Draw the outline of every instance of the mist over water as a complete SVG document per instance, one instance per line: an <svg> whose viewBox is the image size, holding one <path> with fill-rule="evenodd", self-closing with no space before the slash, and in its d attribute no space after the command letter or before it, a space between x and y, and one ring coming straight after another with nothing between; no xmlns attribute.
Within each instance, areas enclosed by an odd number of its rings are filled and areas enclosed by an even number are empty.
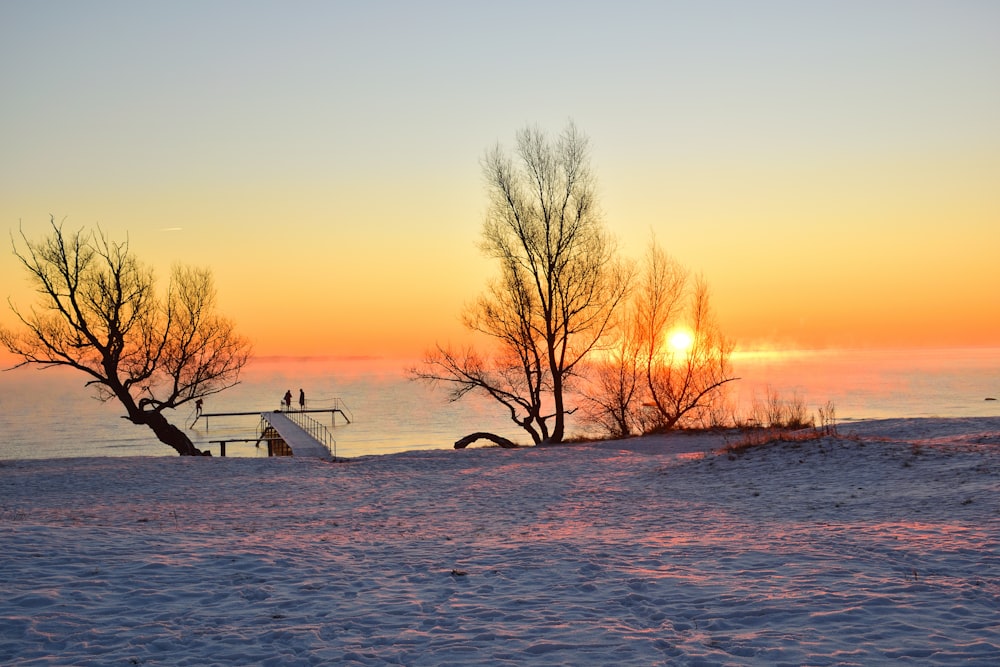
<svg viewBox="0 0 1000 667"><path fill-rule="evenodd" d="M838 420L846 421L891 418L933 417L952 418L1000 415L1000 401L986 401L987 397L1000 398L1000 348L963 348L957 349L873 350L830 350L740 354L734 360L735 374L743 379L733 384L737 403L746 406L756 398L763 398L769 386L783 398L800 397L812 413L829 400L834 404Z"/></svg>
<svg viewBox="0 0 1000 667"><path fill-rule="evenodd" d="M277 409L286 390L292 391L295 408L300 387L306 392L307 408L332 407L335 397L346 406L350 425L338 414L332 426L338 456L349 457L417 449L451 448L456 439L475 431L490 431L527 445L529 437L514 425L502 407L490 400L471 396L449 404L445 391L405 379L406 361L267 359L252 362L239 386L206 399L204 412L259 412ZM763 399L769 389L783 398L800 398L812 414L829 400L835 405L838 421L903 417L967 417L1000 415L1000 401L985 401L987 397L1000 398L1000 348L985 349L744 353L734 357L734 374L742 379L731 384L730 399L739 411L756 399ZM0 373L0 459L93 456L174 456L173 451L156 440L147 428L136 426L120 418L124 411L114 402L100 403L84 385L85 376L62 369L22 369ZM258 416L202 418L193 424L193 405L186 406L168 417L187 431L198 446L219 454L215 440L257 437ZM266 456L266 449L247 442L227 445L227 456ZM586 426L571 416L569 434L583 433ZM330 414L318 413L311 416L331 427Z"/></svg>

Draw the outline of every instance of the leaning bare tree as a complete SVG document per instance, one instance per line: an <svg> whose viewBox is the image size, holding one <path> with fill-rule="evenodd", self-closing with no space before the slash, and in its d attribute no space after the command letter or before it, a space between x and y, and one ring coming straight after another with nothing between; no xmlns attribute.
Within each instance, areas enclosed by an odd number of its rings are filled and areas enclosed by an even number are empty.
<svg viewBox="0 0 1000 667"><path fill-rule="evenodd" d="M616 342L604 357L591 363L588 372L590 384L584 396L587 417L614 437L669 429L714 407L721 395L723 386L733 380L730 363L731 345L720 333L711 311L708 287L703 278L692 280L688 272L653 241L648 248L637 287L630 296L624 326L619 328ZM691 344L684 349L675 349L668 342L670 330L682 325L690 332Z"/></svg>
<svg viewBox="0 0 1000 667"><path fill-rule="evenodd" d="M588 140L571 124L553 141L537 128L527 128L517 133L516 160L499 146L488 152L482 164L489 195L489 206L482 234L482 251L500 264L500 275L475 304L466 309L463 320L468 329L483 334L494 341L493 353L485 354L472 349L458 351L441 346L427 356L424 367L411 371L414 378L450 384L453 401L475 390L493 398L507 408L513 421L530 434L534 443L560 442L565 436L566 416L573 408L567 405L567 386L583 359L602 340L627 289L629 274L618 261L614 245L603 224L597 204L594 178L589 167Z"/></svg>
<svg viewBox="0 0 1000 667"><path fill-rule="evenodd" d="M131 422L151 428L159 440L183 455L201 454L187 435L167 420L164 412L235 385L251 351L248 341L236 333L231 322L215 313L215 292L210 271L175 266L165 298L156 293L153 271L139 262L126 243L113 243L102 231L68 233L52 219L52 233L40 241L30 242L22 231L23 251L14 243L14 254L26 269L40 296L40 302L26 311L10 306L23 325L19 331L0 326L0 343L23 360L16 366L69 367L83 372L101 400L118 399Z"/></svg>

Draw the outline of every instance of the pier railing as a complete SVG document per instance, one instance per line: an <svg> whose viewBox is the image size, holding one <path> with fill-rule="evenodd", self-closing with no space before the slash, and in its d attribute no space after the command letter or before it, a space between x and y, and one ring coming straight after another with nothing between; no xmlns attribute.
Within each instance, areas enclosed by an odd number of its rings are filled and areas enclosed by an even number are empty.
<svg viewBox="0 0 1000 667"><path fill-rule="evenodd" d="M355 420L352 412L340 398L333 398L331 408L335 413L338 412L344 417L347 423L351 423Z"/></svg>
<svg viewBox="0 0 1000 667"><path fill-rule="evenodd" d="M287 417L310 435L315 440L323 444L335 459L336 457L336 441L326 426L303 412L288 411L284 413Z"/></svg>
<svg viewBox="0 0 1000 667"><path fill-rule="evenodd" d="M290 415L294 414L311 413L323 413L327 412L331 414L331 425L336 427L336 415L339 413L348 425L354 421L354 415L341 398L337 398L330 399L308 400L303 407L296 404L288 405L283 402L280 403L277 411Z"/></svg>

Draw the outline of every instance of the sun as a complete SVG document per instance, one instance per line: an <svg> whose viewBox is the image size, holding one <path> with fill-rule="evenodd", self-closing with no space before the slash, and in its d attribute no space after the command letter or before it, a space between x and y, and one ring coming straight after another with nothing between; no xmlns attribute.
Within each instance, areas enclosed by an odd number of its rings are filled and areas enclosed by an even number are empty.
<svg viewBox="0 0 1000 667"><path fill-rule="evenodd" d="M681 328L671 331L668 335L667 340L670 351L680 354L687 353L692 347L694 343L694 336L692 332L685 328Z"/></svg>

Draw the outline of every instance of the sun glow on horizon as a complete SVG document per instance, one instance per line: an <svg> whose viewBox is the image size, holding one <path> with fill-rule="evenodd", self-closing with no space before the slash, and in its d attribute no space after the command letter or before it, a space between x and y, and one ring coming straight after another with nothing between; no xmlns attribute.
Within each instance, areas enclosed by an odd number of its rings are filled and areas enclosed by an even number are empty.
<svg viewBox="0 0 1000 667"><path fill-rule="evenodd" d="M679 354L687 354L694 345L694 334L689 329L683 328L679 328L669 332L667 340L670 351Z"/></svg>

